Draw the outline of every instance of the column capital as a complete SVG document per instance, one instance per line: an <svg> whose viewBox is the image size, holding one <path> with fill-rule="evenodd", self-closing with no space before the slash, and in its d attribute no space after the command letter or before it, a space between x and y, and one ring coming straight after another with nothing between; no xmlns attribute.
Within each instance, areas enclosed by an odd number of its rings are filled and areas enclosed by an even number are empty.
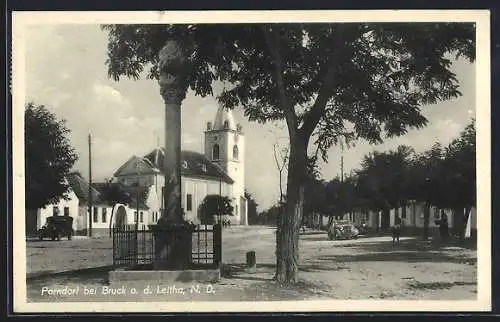
<svg viewBox="0 0 500 322"><path fill-rule="evenodd" d="M160 88L160 93L163 99L166 104L171 104L180 106L186 95L186 89L178 87L169 86L165 86Z"/></svg>

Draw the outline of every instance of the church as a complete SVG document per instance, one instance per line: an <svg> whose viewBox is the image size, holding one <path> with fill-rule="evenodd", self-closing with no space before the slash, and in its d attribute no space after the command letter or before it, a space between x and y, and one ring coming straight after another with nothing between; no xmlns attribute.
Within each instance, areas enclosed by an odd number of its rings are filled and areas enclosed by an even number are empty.
<svg viewBox="0 0 500 322"><path fill-rule="evenodd" d="M233 215L223 219L230 220L231 225L248 225L247 201L245 197L245 155L244 136L241 125L236 123L231 110L219 107L214 122L207 122L204 138L204 152L181 151L181 206L184 212L185 220L196 224L200 224L199 215L200 206L207 195L219 195L228 197L232 201ZM163 207L162 193L164 186L163 162L166 151L162 148L158 147L142 157L133 156L117 169L114 174L115 184L130 196L131 202L127 204L118 204L111 206L102 196L107 183L92 183L92 235L109 235L112 226L134 225L137 219L139 226L147 229L149 225L156 224L161 215ZM88 182L79 174L75 173L67 178L70 187L67 198L38 210L27 217L27 235L35 235L37 230L45 224L47 216L60 215L73 217L73 227L77 235L86 235L89 227L88 208L87 200L89 188Z"/></svg>
<svg viewBox="0 0 500 322"><path fill-rule="evenodd" d="M220 195L228 197L232 202L234 214L226 219L230 220L232 225L248 225L247 202L245 197L244 138L241 125L235 122L232 111L219 106L214 122L207 122L206 129L204 133L204 153L181 150L181 204L186 220L195 223L199 223L199 207L207 195ZM163 203L162 193L164 185L163 161L165 154L165 150L159 146L149 153L142 157L133 156L121 166L114 174L117 182L132 195L135 202L122 210L122 215L115 216L115 224L134 224L136 211L130 216L129 214L134 207L138 207L140 212L140 224L146 226L157 222L163 209ZM133 192L138 190L137 185L142 192L135 197ZM122 217L127 213L126 218Z"/></svg>

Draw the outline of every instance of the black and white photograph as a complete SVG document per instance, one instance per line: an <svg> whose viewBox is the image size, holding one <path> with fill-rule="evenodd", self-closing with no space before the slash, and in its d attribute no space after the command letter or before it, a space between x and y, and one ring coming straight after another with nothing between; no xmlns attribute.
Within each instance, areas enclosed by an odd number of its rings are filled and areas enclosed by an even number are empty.
<svg viewBox="0 0 500 322"><path fill-rule="evenodd" d="M14 311L19 312L115 312L446 311L486 311L491 309L490 111L489 12L485 10L383 11L317 11L133 12L14 12L12 18L13 242Z"/></svg>

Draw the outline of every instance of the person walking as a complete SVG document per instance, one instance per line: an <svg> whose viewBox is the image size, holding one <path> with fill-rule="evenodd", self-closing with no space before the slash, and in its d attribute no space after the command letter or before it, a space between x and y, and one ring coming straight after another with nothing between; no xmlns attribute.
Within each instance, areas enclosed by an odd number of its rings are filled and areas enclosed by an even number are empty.
<svg viewBox="0 0 500 322"><path fill-rule="evenodd" d="M398 245L400 243L401 227L402 223L402 219L397 215L396 215L393 228L392 229L392 236L393 244L394 244L397 242Z"/></svg>

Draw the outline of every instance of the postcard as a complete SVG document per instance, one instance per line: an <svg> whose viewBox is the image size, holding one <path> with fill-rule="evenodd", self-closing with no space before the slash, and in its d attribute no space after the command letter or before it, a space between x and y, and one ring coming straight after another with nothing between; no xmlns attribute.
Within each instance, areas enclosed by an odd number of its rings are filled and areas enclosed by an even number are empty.
<svg viewBox="0 0 500 322"><path fill-rule="evenodd" d="M291 11L12 12L12 24L13 278L14 312L184 312L491 311L490 108L490 18L487 10L421 10Z"/></svg>

